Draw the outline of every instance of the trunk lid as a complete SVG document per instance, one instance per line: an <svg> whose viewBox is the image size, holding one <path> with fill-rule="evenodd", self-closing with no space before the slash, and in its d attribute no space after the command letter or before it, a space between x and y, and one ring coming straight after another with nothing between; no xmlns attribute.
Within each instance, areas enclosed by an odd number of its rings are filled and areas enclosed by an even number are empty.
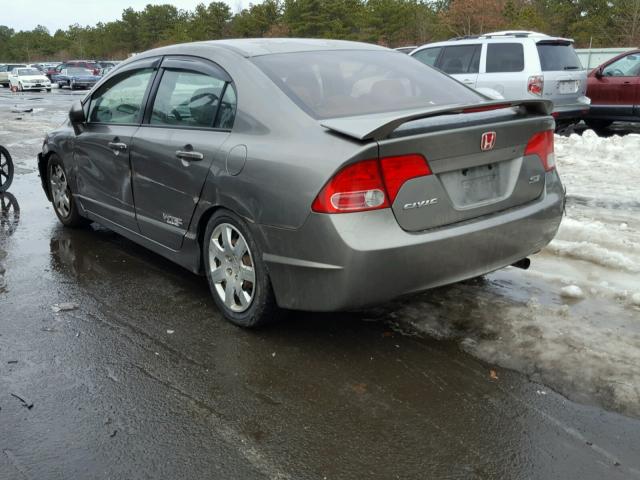
<svg viewBox="0 0 640 480"><path fill-rule="evenodd" d="M523 155L528 142L536 132L552 129L554 124L551 117L524 115L513 108L491 112L452 115L407 123L393 133L391 137L378 142L380 158L416 153L425 156L432 171L431 175L415 178L404 183L391 207L400 226L407 231L417 231L449 225L515 207L533 201L541 196L544 190L545 174L544 167L537 155ZM482 150L483 134L495 135L495 145L486 151Z"/></svg>

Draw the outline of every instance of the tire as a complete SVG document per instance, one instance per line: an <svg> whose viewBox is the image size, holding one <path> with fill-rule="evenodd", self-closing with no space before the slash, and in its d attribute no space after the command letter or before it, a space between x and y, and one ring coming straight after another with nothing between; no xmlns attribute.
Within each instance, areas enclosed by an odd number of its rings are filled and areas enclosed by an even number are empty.
<svg viewBox="0 0 640 480"><path fill-rule="evenodd" d="M613 123L613 121L605 120L586 120L585 122L588 127L593 130L599 135L606 132L607 128Z"/></svg>
<svg viewBox="0 0 640 480"><path fill-rule="evenodd" d="M14 174L14 167L11 156L6 148L0 146L0 192L5 192L10 186L12 182Z"/></svg>
<svg viewBox="0 0 640 480"><path fill-rule="evenodd" d="M88 224L90 222L80 215L77 206L76 201L72 194L72 192L67 180L67 175L62 160L56 155L51 153L47 165L47 180L54 210L61 223L66 227L77 228Z"/></svg>
<svg viewBox="0 0 640 480"><path fill-rule="evenodd" d="M69 87L72 91L77 89L76 88L75 82L71 81L69 84Z"/></svg>
<svg viewBox="0 0 640 480"><path fill-rule="evenodd" d="M281 317L283 312L277 306L260 248L253 238L245 222L238 216L226 210L219 210L211 217L207 225L202 246L205 270L211 293L219 309L227 320L240 327L249 328L259 327L276 320ZM227 298L228 292L232 292ZM232 281L231 287L227 288Z"/></svg>
<svg viewBox="0 0 640 480"><path fill-rule="evenodd" d="M20 92L24 91L23 85L20 82L18 85L18 91Z"/></svg>
<svg viewBox="0 0 640 480"><path fill-rule="evenodd" d="M52 89L51 88L47 88L46 91L47 93L51 93Z"/></svg>

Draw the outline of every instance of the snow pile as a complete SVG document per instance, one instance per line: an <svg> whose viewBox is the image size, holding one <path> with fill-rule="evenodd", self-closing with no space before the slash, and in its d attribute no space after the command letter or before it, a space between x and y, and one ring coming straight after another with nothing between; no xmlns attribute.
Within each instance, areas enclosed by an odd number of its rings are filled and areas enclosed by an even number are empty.
<svg viewBox="0 0 640 480"><path fill-rule="evenodd" d="M580 287L575 285L569 285L569 286L562 288L559 294L564 297L569 298L580 299L585 297L584 293Z"/></svg>
<svg viewBox="0 0 640 480"><path fill-rule="evenodd" d="M569 137L555 136L555 150L558 169L567 188L568 195L587 203L613 205L623 208L631 207L640 208L639 180L640 176L640 135L634 134L606 138L598 137L592 130L586 130L581 137L575 133Z"/></svg>

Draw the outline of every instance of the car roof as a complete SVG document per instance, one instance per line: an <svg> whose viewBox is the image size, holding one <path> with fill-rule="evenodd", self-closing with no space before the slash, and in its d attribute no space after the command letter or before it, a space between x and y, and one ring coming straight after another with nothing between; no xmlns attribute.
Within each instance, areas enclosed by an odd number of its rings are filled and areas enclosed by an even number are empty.
<svg viewBox="0 0 640 480"><path fill-rule="evenodd" d="M329 50L388 50L387 48L376 45L358 42L335 40L292 38L250 38L248 39L236 39L195 42L191 44L180 44L180 47L188 47L189 45L208 46L215 48L223 48L231 50L244 57L250 57L281 53L290 53ZM154 50L154 53L162 53L164 49L173 50L172 47L165 47Z"/></svg>
<svg viewBox="0 0 640 480"><path fill-rule="evenodd" d="M426 48L453 45L459 45L483 43L499 43L503 42L510 43L530 40L535 42L546 41L557 41L574 43L574 39L550 36L542 33L530 31L498 31L477 35L472 35L454 38L444 41L425 44L420 46L416 51Z"/></svg>

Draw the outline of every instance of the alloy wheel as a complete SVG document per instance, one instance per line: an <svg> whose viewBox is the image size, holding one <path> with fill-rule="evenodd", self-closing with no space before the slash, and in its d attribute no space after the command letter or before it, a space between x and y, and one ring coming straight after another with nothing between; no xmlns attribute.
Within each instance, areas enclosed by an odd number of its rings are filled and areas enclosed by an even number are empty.
<svg viewBox="0 0 640 480"><path fill-rule="evenodd" d="M65 173L61 166L54 163L51 167L50 178L51 192L53 199L53 203L54 207L60 216L66 219L71 213L70 193Z"/></svg>
<svg viewBox="0 0 640 480"><path fill-rule="evenodd" d="M211 237L208 252L211 278L216 293L224 304L233 312L240 313L245 311L250 307L256 293L255 266L251 252L245 239L236 227L228 223L221 223L215 227Z"/></svg>

